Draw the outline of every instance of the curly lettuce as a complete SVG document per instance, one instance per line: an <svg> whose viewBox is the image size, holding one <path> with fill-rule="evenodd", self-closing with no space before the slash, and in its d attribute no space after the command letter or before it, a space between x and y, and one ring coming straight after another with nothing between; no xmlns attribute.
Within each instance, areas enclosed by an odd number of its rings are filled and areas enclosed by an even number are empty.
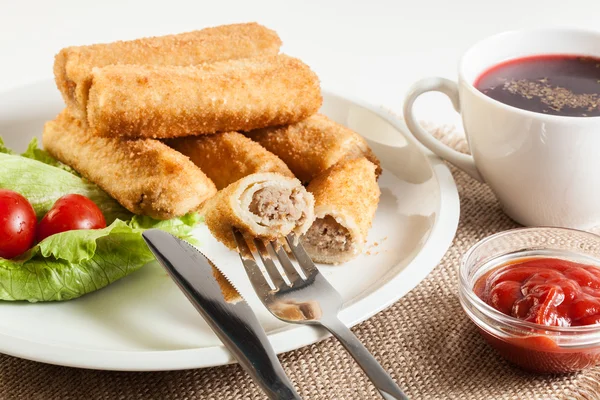
<svg viewBox="0 0 600 400"><path fill-rule="evenodd" d="M75 171L51 157L48 153L37 148L37 141L33 140L26 152L16 156L0 139L0 187L20 193L30 201L38 217L42 217L52 206L56 200L64 195L74 193L85 195L94 201L102 211L108 224L105 229L68 231L48 237L20 256L13 259L0 259L0 300L59 301L73 299L102 288L134 272L154 259L141 236L144 230L152 228L162 229L183 239L193 242L192 231L201 218L195 213L165 221L156 220L150 217L133 215L97 186L81 178Z"/></svg>

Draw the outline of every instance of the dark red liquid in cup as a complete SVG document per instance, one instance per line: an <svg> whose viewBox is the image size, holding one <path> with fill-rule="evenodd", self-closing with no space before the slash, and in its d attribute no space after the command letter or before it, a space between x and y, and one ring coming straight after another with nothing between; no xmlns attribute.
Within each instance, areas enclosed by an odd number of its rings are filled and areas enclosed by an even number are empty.
<svg viewBox="0 0 600 400"><path fill-rule="evenodd" d="M478 77L474 84L476 88L487 96L507 105L529 111L551 115L575 117L595 117L600 116L600 58L572 55L540 55L510 60L497 65L491 68Z"/></svg>

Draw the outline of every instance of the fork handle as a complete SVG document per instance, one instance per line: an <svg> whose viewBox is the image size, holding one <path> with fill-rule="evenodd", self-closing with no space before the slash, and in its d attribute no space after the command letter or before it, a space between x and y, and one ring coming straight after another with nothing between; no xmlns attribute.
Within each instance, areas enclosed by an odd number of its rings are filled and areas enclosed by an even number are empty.
<svg viewBox="0 0 600 400"><path fill-rule="evenodd" d="M363 370L385 400L408 400L408 398L386 371L347 326L336 317L329 320L320 320L321 325L335 336Z"/></svg>

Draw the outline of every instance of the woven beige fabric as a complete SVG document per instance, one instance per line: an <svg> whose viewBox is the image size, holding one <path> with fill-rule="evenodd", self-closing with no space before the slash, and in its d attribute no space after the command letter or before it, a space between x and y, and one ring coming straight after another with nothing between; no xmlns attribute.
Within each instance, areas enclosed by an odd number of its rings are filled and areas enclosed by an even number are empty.
<svg viewBox="0 0 600 400"><path fill-rule="evenodd" d="M509 365L493 352L480 337L462 310L457 297L457 269L462 255L476 241L493 233L515 227L515 223L503 214L489 189L471 179L463 173L453 168L461 199L461 218L456 238L440 264L420 285L391 307L356 327L354 331L358 336L413 399L600 399L600 367L591 369L583 373L565 376L540 376L527 373ZM0 399L53 400L90 400L169 399L184 400L261 399L265 398L240 367L236 365L207 369L169 372L135 373L92 371L46 365L0 355ZM379 399L378 395L352 360L335 340L329 339L322 342L281 356L282 363L304 399ZM450 129L438 129L437 134L456 148L466 149L465 141Z"/></svg>

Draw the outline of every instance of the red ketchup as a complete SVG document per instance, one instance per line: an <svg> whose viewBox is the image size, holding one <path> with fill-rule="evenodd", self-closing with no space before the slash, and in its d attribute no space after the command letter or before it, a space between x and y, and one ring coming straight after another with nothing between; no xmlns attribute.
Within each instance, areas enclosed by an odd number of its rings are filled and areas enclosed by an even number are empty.
<svg viewBox="0 0 600 400"><path fill-rule="evenodd" d="M521 320L546 326L567 327L578 327L598 324L600 330L600 267L554 258L526 258L512 261L491 270L477 280L473 289L475 294L490 306L505 314ZM508 359L516 364L534 371L555 373L576 371L600 363L600 349L565 349L557 345L553 339L542 334L510 339L500 338L482 331L487 340Z"/></svg>

